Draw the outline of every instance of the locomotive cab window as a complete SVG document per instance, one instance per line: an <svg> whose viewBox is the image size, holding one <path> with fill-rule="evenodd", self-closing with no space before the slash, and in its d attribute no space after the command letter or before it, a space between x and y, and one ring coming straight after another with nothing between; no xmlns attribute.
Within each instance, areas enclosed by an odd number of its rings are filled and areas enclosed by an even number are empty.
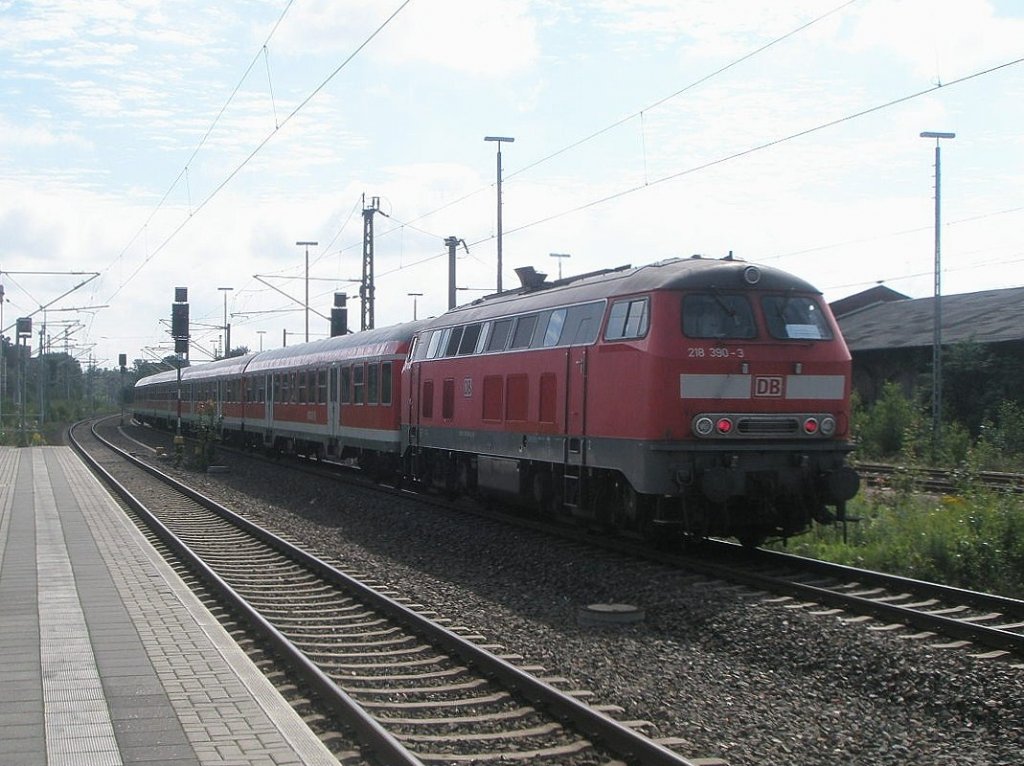
<svg viewBox="0 0 1024 766"><path fill-rule="evenodd" d="M813 298L805 296L764 296L762 300L762 306L769 332L774 338L793 340L830 340L834 336L826 318L818 304Z"/></svg>
<svg viewBox="0 0 1024 766"><path fill-rule="evenodd" d="M684 297L682 315L683 333L690 338L736 339L747 339L756 337L757 331L751 306L745 295L725 294L716 292L691 294Z"/></svg>
<svg viewBox="0 0 1024 766"><path fill-rule="evenodd" d="M613 340L637 338L643 337L647 332L648 326L649 300L645 297L641 298L618 301L612 304L605 334L605 340Z"/></svg>

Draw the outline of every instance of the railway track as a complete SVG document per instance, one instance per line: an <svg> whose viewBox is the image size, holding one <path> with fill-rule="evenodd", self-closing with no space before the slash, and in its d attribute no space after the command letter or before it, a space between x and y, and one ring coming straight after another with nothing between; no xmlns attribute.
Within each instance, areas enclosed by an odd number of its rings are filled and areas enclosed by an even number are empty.
<svg viewBox="0 0 1024 766"><path fill-rule="evenodd" d="M1024 475L1015 473L982 471L967 475L963 471L886 464L858 463L856 467L864 481L874 486L890 486L898 482L904 482L926 491L946 494L955 492L968 481L994 491L1018 494L1024 493Z"/></svg>
<svg viewBox="0 0 1024 766"><path fill-rule="evenodd" d="M283 658L293 673L383 764L520 762L571 764L692 764L688 760L640 732L645 722L617 722L606 709L589 706L561 679L544 675L544 668L520 664L519 658L501 655L501 647L477 644L482 638L347 572L336 569L168 477L81 426L71 433L73 445L172 551L199 575L275 654Z"/></svg>
<svg viewBox="0 0 1024 766"><path fill-rule="evenodd" d="M988 649L975 656L993 658L1014 654L1024 660L1024 601L1020 600L765 550L750 553L731 543L712 541L703 554L680 557L677 561L704 574L737 582L777 595L772 601L787 608L804 609L819 615L844 615L847 622L874 619L881 622L867 626L871 630L892 632L904 639L927 641L932 645L947 648L976 646Z"/></svg>
<svg viewBox="0 0 1024 766"><path fill-rule="evenodd" d="M885 632L942 647L980 647L979 655L993 658L1012 654L1024 659L1024 601L762 549L752 553L726 541L711 540L691 552L655 551L633 540L592 534L585 529L529 519L476 507L461 510L538 529L547 533L619 553L660 562L676 570L688 570L715 579L745 585L765 593L783 609L800 609L823 616L835 615L848 622L865 622L865 629ZM338 475L314 465L294 467L325 478L339 479ZM1022 477L1012 474L998 474L1006 488ZM425 503L439 502L435 498L423 497ZM440 502L446 509L452 505Z"/></svg>

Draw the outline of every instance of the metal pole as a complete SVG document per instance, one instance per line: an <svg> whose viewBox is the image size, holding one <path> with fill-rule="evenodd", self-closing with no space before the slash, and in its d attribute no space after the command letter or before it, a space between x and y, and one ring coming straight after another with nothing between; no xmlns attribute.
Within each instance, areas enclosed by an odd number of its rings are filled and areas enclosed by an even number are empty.
<svg viewBox="0 0 1024 766"><path fill-rule="evenodd" d="M919 136L935 139L934 253L934 296L932 370L932 424L933 450L936 456L941 445L942 379L942 320L941 297L941 165L940 140L955 138L956 133L944 132L924 131Z"/></svg>
<svg viewBox="0 0 1024 766"><path fill-rule="evenodd" d="M562 270L562 261L567 258L571 258L571 254L565 253L550 253L549 256L558 259L558 279L561 280L563 275Z"/></svg>
<svg viewBox="0 0 1024 766"><path fill-rule="evenodd" d="M223 326L224 334L224 345L222 351L222 356L226 357L230 350L230 326L227 320L227 294L235 288L232 287L217 287L218 290L223 291L224 297L223 305L224 307L224 322Z"/></svg>
<svg viewBox="0 0 1024 766"><path fill-rule="evenodd" d="M512 143L515 139L511 137L485 136L484 141L497 143L496 163L497 167L497 292L502 293L503 234L502 217L502 171L501 146L502 142Z"/></svg>
<svg viewBox="0 0 1024 766"><path fill-rule="evenodd" d="M296 246L305 246L305 299L304 303L305 313L305 342L309 343L309 247L318 245L317 241L297 241Z"/></svg>
<svg viewBox="0 0 1024 766"><path fill-rule="evenodd" d="M409 297L413 297L414 301L414 313L413 317L414 321L418 318L417 315L417 303L418 297L422 297L424 293L415 292L406 293Z"/></svg>

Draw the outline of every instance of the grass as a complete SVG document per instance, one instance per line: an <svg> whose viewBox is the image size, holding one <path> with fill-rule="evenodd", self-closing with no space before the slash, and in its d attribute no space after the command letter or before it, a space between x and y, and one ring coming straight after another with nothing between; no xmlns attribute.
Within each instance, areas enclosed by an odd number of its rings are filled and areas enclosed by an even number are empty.
<svg viewBox="0 0 1024 766"><path fill-rule="evenodd" d="M784 550L805 556L1024 599L1024 496L969 489L959 495L935 497L915 493L904 489L864 492L848 505L848 515L861 518L861 522L849 524L845 543L841 526L816 526L809 534L790 540Z"/></svg>

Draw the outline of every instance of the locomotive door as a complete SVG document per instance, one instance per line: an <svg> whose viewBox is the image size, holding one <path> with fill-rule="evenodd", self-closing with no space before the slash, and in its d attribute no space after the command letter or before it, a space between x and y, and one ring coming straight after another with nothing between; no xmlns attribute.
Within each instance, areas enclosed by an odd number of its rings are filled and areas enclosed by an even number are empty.
<svg viewBox="0 0 1024 766"><path fill-rule="evenodd" d="M565 400L564 478L563 499L568 507L577 507L583 505L586 495L583 466L587 463L586 446L586 415L588 346L575 346L566 351Z"/></svg>

